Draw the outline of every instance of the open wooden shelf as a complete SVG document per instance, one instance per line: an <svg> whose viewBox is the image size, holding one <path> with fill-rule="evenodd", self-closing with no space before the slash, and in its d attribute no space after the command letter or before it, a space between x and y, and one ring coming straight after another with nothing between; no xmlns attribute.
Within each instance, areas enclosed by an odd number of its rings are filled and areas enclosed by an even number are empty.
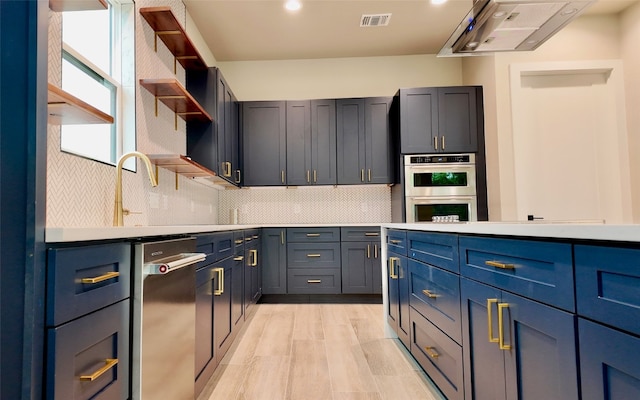
<svg viewBox="0 0 640 400"><path fill-rule="evenodd" d="M192 120L207 121L213 121L213 119L205 110L186 90L176 79L140 79L140 85L154 95L156 103L155 106L156 117L158 113L158 100L164 104L176 114L176 128L177 130L177 117L179 116L186 121Z"/></svg>
<svg viewBox="0 0 640 400"><path fill-rule="evenodd" d="M172 171L176 174L176 191L178 188L178 174L195 180L200 183L219 188L235 188L235 186L220 177L214 172L192 160L188 157L183 155L169 154L151 154L147 156L156 167L160 167ZM156 177L158 176L156 170Z"/></svg>
<svg viewBox="0 0 640 400"><path fill-rule="evenodd" d="M202 58L169 7L146 7L140 9L140 13L155 32L154 43L155 49L157 52L157 38L160 37L174 57L174 74L175 72L175 61L179 62L185 69L206 69L207 66Z"/></svg>
<svg viewBox="0 0 640 400"><path fill-rule="evenodd" d="M55 85L48 83L48 123L53 124L112 124L115 120L111 115L107 114L70 94Z"/></svg>
<svg viewBox="0 0 640 400"><path fill-rule="evenodd" d="M49 6L51 10L56 12L71 11L101 10L107 9L108 7L106 0L49 0Z"/></svg>

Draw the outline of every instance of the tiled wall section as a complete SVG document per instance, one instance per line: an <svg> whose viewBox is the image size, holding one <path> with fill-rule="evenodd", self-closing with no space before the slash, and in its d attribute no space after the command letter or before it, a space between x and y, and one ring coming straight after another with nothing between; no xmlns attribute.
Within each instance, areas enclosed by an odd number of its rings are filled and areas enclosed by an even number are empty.
<svg viewBox="0 0 640 400"><path fill-rule="evenodd" d="M220 207L219 220L222 224L230 222L231 209L238 208L239 220L240 224L279 223L333 223L337 222L348 223L370 222L374 223L391 222L390 193L390 188L386 186L340 186L336 187L262 188L255 188L225 191L220 193Z"/></svg>
<svg viewBox="0 0 640 400"><path fill-rule="evenodd" d="M110 226L112 222L115 185L115 167L60 152L60 126L50 125L48 129L47 216L47 226L68 227ZM159 114L156 118L153 96L137 84L137 80L143 78L176 78L184 85L185 73L178 63L178 72L173 74L173 57L160 40L157 53L153 50L154 33L138 12L140 7L169 5L180 22L185 23L185 9L181 0L136 0L135 14L136 48L136 78L133 83L136 91L136 124L137 150L149 154L186 154L186 125L182 119L178 118L178 129L174 131L174 114L161 103L158 108ZM177 191L173 173L159 168L159 187L151 188L143 163L138 162L138 173L123 172L123 195L125 208L143 213L125 217L125 225L216 224L218 215L218 191L212 188L179 176ZM61 78L61 15L51 11L49 33L49 81L59 85Z"/></svg>

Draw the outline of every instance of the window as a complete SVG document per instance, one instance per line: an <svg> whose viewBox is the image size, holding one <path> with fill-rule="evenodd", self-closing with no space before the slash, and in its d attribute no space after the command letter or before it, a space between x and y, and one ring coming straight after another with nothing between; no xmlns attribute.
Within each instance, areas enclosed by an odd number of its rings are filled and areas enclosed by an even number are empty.
<svg viewBox="0 0 640 400"><path fill-rule="evenodd" d="M109 164L115 164L121 155L135 149L135 67L133 3L129 0L108 0L108 9L104 10L78 11L64 12L62 16L62 89L114 117L115 124L63 125L61 129L61 150ZM125 166L129 169L135 169L135 160L128 160Z"/></svg>

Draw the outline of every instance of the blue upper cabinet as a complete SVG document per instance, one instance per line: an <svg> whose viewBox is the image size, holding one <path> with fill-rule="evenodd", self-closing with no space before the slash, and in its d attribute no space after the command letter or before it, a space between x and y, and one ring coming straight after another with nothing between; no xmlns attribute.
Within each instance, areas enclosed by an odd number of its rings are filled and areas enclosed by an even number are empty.
<svg viewBox="0 0 640 400"><path fill-rule="evenodd" d="M475 86L461 86L457 87L420 88L400 89L396 96L399 103L399 118L401 149L401 154L474 152L478 151L478 143L484 136L482 123L483 119L483 111L482 88Z"/></svg>

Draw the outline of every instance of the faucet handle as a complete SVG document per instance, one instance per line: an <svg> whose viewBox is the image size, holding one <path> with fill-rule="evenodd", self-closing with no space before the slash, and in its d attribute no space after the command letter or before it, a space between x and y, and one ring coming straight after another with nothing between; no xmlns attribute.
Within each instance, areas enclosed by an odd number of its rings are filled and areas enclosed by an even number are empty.
<svg viewBox="0 0 640 400"><path fill-rule="evenodd" d="M142 214L142 212L132 211L131 211L128 209L123 209L122 211L123 215L127 215L136 214Z"/></svg>

